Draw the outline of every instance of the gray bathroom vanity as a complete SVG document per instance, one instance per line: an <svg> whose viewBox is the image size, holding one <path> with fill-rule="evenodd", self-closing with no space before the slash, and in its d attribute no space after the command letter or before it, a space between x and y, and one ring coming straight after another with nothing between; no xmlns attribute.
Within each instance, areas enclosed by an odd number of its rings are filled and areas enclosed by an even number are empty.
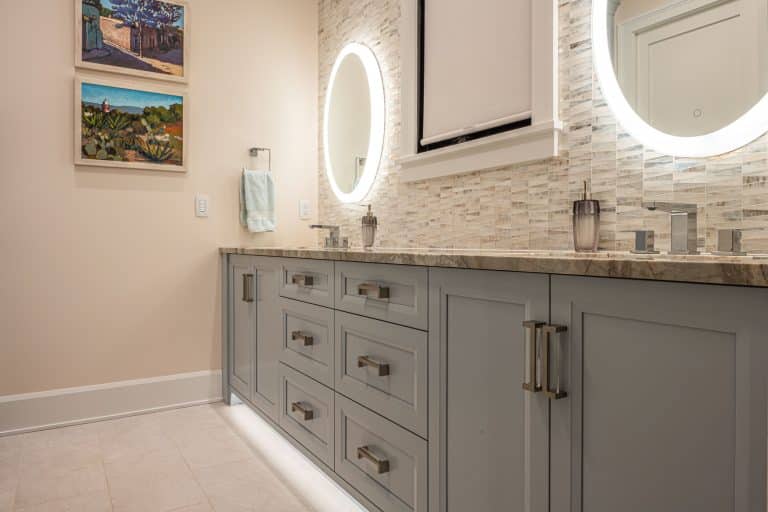
<svg viewBox="0 0 768 512"><path fill-rule="evenodd" d="M563 253L444 251L343 251L222 248L224 339L224 388L260 414L317 465L371 510L433 512L649 512L766 512L766 385L768 370L768 261L749 258L647 258L617 254L586 256Z"/></svg>

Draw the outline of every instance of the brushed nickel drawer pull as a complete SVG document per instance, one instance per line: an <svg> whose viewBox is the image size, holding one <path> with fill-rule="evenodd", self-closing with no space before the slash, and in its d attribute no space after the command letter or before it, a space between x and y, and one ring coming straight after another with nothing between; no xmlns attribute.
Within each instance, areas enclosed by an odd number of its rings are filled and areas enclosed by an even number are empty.
<svg viewBox="0 0 768 512"><path fill-rule="evenodd" d="M369 367L376 369L379 377L381 377L390 375L390 367L388 363L384 363L376 361L367 356L359 356L357 362L358 368Z"/></svg>
<svg viewBox="0 0 768 512"><path fill-rule="evenodd" d="M567 397L567 392L561 389L561 366L562 350L560 345L561 341L559 335L567 331L567 327L559 325L544 325L543 330L542 357L542 385L543 391L550 399L557 400ZM555 389L550 389L550 343L553 336L557 336L555 355Z"/></svg>
<svg viewBox="0 0 768 512"><path fill-rule="evenodd" d="M537 383L537 338L538 330L545 325L544 322L540 322L532 320L523 321L524 333L524 338L523 345L525 357L527 351L528 358L527 362L528 368L528 381L522 384L523 389L532 393L540 392L542 388Z"/></svg>
<svg viewBox="0 0 768 512"><path fill-rule="evenodd" d="M371 298L378 299L390 299L390 288L386 286L381 286L376 284L370 283L363 283L358 285L358 295Z"/></svg>
<svg viewBox="0 0 768 512"><path fill-rule="evenodd" d="M291 405L291 413L299 412L301 417L304 421L308 421L314 419L314 411L310 408L306 406L299 402L293 402Z"/></svg>
<svg viewBox="0 0 768 512"><path fill-rule="evenodd" d="M376 468L377 473L380 474L388 473L390 470L390 465L388 459L382 459L373 454L368 446L357 447L357 459L366 459L372 463Z"/></svg>
<svg viewBox="0 0 768 512"><path fill-rule="evenodd" d="M254 301L253 291L254 275L249 273L242 275L242 288L243 286L242 295L242 301L250 303Z"/></svg>
<svg viewBox="0 0 768 512"><path fill-rule="evenodd" d="M310 275L294 274L292 277L292 283L301 287L310 287L314 286L314 277Z"/></svg>
<svg viewBox="0 0 768 512"><path fill-rule="evenodd" d="M291 334L291 339L295 341L298 340L302 341L304 346L310 346L314 345L314 336L306 334L299 331L293 331Z"/></svg>

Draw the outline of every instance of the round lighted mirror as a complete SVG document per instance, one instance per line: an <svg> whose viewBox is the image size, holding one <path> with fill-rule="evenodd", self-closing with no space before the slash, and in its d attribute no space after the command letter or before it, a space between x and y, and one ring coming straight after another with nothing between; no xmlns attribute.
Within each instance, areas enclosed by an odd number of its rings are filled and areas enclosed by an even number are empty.
<svg viewBox="0 0 768 512"><path fill-rule="evenodd" d="M382 77L376 57L370 49L360 44L352 43L344 47L337 58L332 69L325 100L323 140L324 144L324 157L327 177L336 196L343 202L359 202L366 196L374 182L380 164L384 139L385 110Z"/></svg>
<svg viewBox="0 0 768 512"><path fill-rule="evenodd" d="M593 0L593 48L596 70L605 98L623 127L643 144L660 153L689 157L713 156L734 150L752 141L768 130L768 0Z"/></svg>

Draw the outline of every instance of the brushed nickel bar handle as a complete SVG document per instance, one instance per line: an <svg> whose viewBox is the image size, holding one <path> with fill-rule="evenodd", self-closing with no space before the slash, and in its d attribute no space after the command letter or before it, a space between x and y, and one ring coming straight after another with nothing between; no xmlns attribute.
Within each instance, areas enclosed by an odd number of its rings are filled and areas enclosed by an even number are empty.
<svg viewBox="0 0 768 512"><path fill-rule="evenodd" d="M528 351L528 381L522 384L523 389L532 393L538 393L542 388L537 383L537 336L538 330L545 325L544 322L540 322L533 320L528 320L523 322L524 332L524 343L523 341L524 355L526 351L526 347L531 347Z"/></svg>
<svg viewBox="0 0 768 512"><path fill-rule="evenodd" d="M369 283L362 283L358 285L358 295L371 298L378 299L390 299L390 288L386 286L381 286L377 284Z"/></svg>
<svg viewBox="0 0 768 512"><path fill-rule="evenodd" d="M298 340L302 341L304 346L310 346L314 345L314 336L306 334L299 331L293 331L291 334L291 339L295 341Z"/></svg>
<svg viewBox="0 0 768 512"><path fill-rule="evenodd" d="M250 274L242 274L242 284L243 288L242 293L242 301L250 303L254 302L253 289L254 275L249 273Z"/></svg>
<svg viewBox="0 0 768 512"><path fill-rule="evenodd" d="M292 277L292 283L301 287L310 287L314 286L314 276L301 274L294 274Z"/></svg>
<svg viewBox="0 0 768 512"><path fill-rule="evenodd" d="M357 459L366 459L372 463L376 468L378 474L382 474L390 472L390 465L388 459L382 459L373 454L368 446L362 446L357 448Z"/></svg>
<svg viewBox="0 0 768 512"><path fill-rule="evenodd" d="M305 406L299 402L293 402L291 405L291 413L299 412L301 417L304 421L308 421L314 419L314 411L310 408Z"/></svg>
<svg viewBox="0 0 768 512"><path fill-rule="evenodd" d="M358 368L369 367L374 368L377 372L380 377L386 376L390 375L390 367L388 363L384 363L376 361L367 356L359 356L357 362Z"/></svg>
<svg viewBox="0 0 768 512"><path fill-rule="evenodd" d="M543 329L542 358L542 383L543 391L547 397L553 400L558 400L567 397L567 392L561 389L561 366L560 362L561 356L561 351L559 335L567 330L567 326L557 325L545 325ZM550 388L550 344L552 336L558 336L557 347L555 352L556 364L555 372L556 378L556 382L554 390Z"/></svg>

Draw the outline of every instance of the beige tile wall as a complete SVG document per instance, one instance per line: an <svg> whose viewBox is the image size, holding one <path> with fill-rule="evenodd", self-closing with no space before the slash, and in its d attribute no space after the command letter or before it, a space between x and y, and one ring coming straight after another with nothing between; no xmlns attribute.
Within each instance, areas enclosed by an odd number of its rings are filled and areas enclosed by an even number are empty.
<svg viewBox="0 0 768 512"><path fill-rule="evenodd" d="M570 249L570 203L579 196L582 180L590 180L594 195L602 204L601 248L623 250L632 247L632 229L656 229L658 247L669 248L669 223L666 214L643 211L640 206L642 200L673 200L700 204L699 246L713 249L718 227L748 228L744 236L746 250L768 252L768 137L763 137L735 153L715 158L693 160L660 155L645 148L621 129L604 101L593 71L590 34L591 0L559 0L561 116L566 126L562 157L531 164L412 183L403 183L391 159L399 153L400 114L400 45L399 30L400 0L319 0L320 101L322 106L329 74L336 54L349 40L368 44L379 58L384 76L388 113L384 158L377 182L364 203L372 203L381 225L377 244L389 247L475 247L509 249ZM321 142L319 161L319 215L322 222L340 224L356 246L360 244L359 218L364 208L343 205L336 200L326 181Z"/></svg>

